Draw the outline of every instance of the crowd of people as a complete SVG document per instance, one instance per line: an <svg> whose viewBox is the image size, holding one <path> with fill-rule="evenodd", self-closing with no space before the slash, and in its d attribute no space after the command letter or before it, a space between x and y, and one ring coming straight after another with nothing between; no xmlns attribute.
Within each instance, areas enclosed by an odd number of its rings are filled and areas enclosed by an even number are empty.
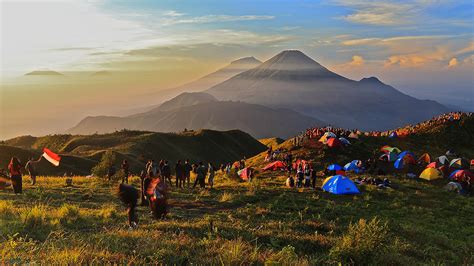
<svg viewBox="0 0 474 266"><path fill-rule="evenodd" d="M413 125L409 125L389 131L370 131L364 132L358 129L348 129L330 126L308 128L292 139L295 147L301 146L304 142L308 140L321 138L326 132L332 132L339 137L350 138L361 135L376 137L387 137L395 132L397 136L405 136L418 133L422 129L429 127L434 127L445 124L450 122L457 121L465 117L469 117L474 114L471 112L450 112L434 117L429 120Z"/></svg>

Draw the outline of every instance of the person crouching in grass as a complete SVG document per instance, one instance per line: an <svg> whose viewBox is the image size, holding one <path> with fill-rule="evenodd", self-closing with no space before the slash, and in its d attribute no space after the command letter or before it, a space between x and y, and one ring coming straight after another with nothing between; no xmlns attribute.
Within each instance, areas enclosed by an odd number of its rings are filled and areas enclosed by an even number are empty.
<svg viewBox="0 0 474 266"><path fill-rule="evenodd" d="M121 201L126 205L128 214L128 222L131 229L133 229L137 227L138 223L138 217L136 211L137 203L138 205L139 192L136 188L132 186L127 184L121 183L118 187L118 195Z"/></svg>
<svg viewBox="0 0 474 266"><path fill-rule="evenodd" d="M167 194L167 185L163 178L160 178L157 176L150 178L148 182L146 182L146 197L148 200L150 208L155 219L161 219L165 218L166 214L168 213Z"/></svg>

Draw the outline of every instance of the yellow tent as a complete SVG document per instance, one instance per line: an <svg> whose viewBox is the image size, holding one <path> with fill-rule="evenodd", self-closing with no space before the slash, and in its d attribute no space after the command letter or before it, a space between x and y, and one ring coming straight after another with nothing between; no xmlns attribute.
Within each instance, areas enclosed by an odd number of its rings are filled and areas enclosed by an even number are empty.
<svg viewBox="0 0 474 266"><path fill-rule="evenodd" d="M438 169L432 168L427 168L420 174L420 178L427 180L433 180L442 178L442 174Z"/></svg>
<svg viewBox="0 0 474 266"><path fill-rule="evenodd" d="M319 140L319 142L323 142L321 143L325 144L327 143L327 138L324 134Z"/></svg>

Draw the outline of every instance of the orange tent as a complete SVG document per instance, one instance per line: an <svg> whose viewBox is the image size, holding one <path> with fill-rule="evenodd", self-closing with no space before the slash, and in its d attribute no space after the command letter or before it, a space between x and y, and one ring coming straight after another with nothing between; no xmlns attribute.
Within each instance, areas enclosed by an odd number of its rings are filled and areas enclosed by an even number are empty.
<svg viewBox="0 0 474 266"><path fill-rule="evenodd" d="M421 155L418 159L418 163L423 163L421 162L429 164L431 162L431 158L429 154L427 153L425 153Z"/></svg>

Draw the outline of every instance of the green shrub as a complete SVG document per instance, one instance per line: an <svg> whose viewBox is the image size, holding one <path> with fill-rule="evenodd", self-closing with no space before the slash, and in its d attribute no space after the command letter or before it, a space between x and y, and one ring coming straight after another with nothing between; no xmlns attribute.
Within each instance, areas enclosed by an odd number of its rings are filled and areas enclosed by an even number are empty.
<svg viewBox="0 0 474 266"><path fill-rule="evenodd" d="M265 260L265 265L308 265L309 263L304 259L300 259L296 252L294 247L290 245L283 247L282 250L277 253L272 255L266 262Z"/></svg>
<svg viewBox="0 0 474 266"><path fill-rule="evenodd" d="M376 217L369 222L361 218L357 223L349 225L347 233L330 249L330 257L338 262L354 264L369 264L372 262L377 261L379 256L382 256L386 253L389 242L388 225L385 223L381 223Z"/></svg>
<svg viewBox="0 0 474 266"><path fill-rule="evenodd" d="M102 178L107 176L109 168L116 163L116 156L114 152L109 150L110 151L107 151L102 155L101 160L96 166L92 168L92 172L94 176L100 177ZM119 172L117 168L117 173L121 172L120 171Z"/></svg>

